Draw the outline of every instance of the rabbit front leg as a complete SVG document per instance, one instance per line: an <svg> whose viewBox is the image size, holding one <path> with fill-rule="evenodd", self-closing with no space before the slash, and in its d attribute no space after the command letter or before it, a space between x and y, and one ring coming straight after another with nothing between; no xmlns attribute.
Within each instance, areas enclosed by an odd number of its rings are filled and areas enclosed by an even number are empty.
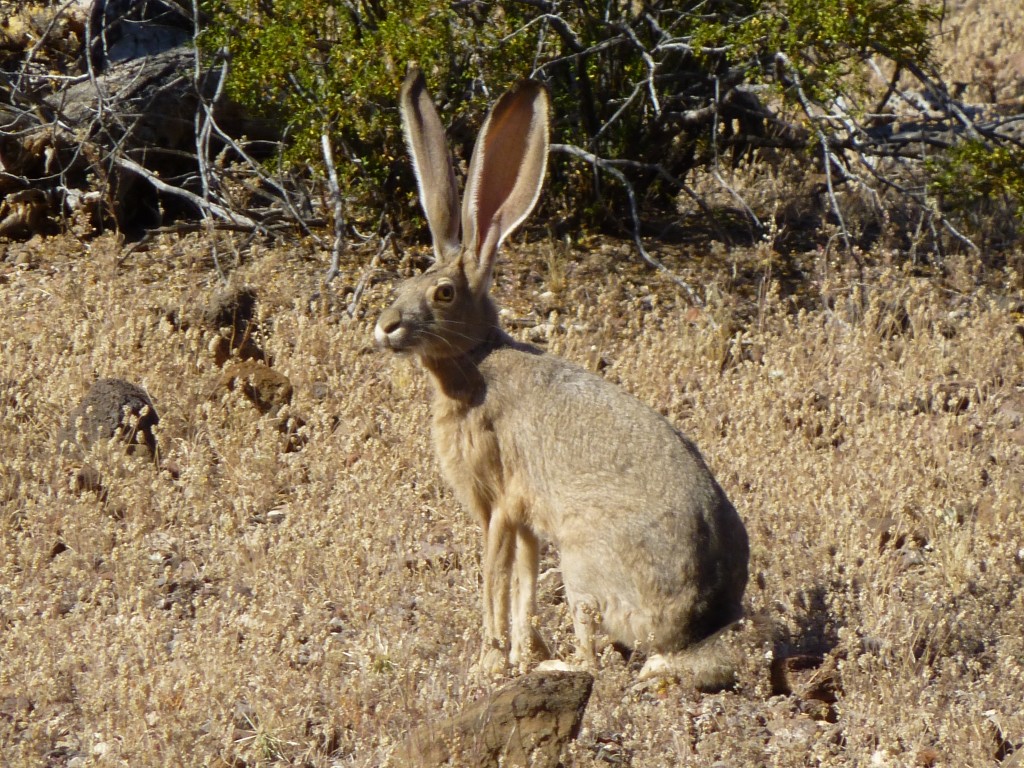
<svg viewBox="0 0 1024 768"><path fill-rule="evenodd" d="M550 652L534 625L533 619L536 611L536 589L539 566L539 540L533 532L524 526L518 526L516 532L516 542L512 604L512 616L510 661L513 667L526 666L532 659L545 660L550 657Z"/></svg>
<svg viewBox="0 0 1024 768"><path fill-rule="evenodd" d="M503 672L508 659L509 645L509 625L511 578L516 549L516 530L497 509L487 520L484 531L483 588L483 612L484 634L480 660L480 671L485 674L495 674Z"/></svg>
<svg viewBox="0 0 1024 768"><path fill-rule="evenodd" d="M596 669L597 665L595 646L595 634L601 620L600 609L596 600L589 596L577 596L570 600L570 605L575 636L577 657L584 667L590 669Z"/></svg>
<svg viewBox="0 0 1024 768"><path fill-rule="evenodd" d="M597 658L595 650L595 633L600 624L600 609L596 599L587 595L576 595L567 589L567 597L574 630L575 644L575 657L572 662L554 659L544 661L537 666L538 671L576 671L582 669L594 672L597 668Z"/></svg>

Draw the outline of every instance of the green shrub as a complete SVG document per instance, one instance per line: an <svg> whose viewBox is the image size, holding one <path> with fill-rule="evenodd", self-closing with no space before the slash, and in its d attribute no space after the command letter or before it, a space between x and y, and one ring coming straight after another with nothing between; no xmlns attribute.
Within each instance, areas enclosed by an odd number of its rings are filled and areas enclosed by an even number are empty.
<svg viewBox="0 0 1024 768"><path fill-rule="evenodd" d="M1012 145L993 145L980 140L967 140L957 144L947 152L928 163L932 178L932 192L937 195L944 210L971 224L978 223L981 229L988 225L987 215L995 208L1003 208L1008 215L1002 218L1013 222L1016 235L1024 228L1024 150Z"/></svg>
<svg viewBox="0 0 1024 768"><path fill-rule="evenodd" d="M856 110L865 60L886 57L897 64L926 62L929 52L929 24L936 16L935 4L913 0L680 0L647 4L585 0L576 3L495 1L450 3L427 0L201 0L209 24L201 39L206 50L227 49L231 56L230 91L235 98L279 120L289 136L286 160L316 166L320 164L320 133L329 129L347 161L338 169L351 195L376 207L388 205L396 158L404 156L395 101L407 62L418 60L452 130L458 153L464 157L487 104L516 79L531 75L548 82L555 102L556 140L576 145L603 158L631 161L619 166L648 203L671 202L689 172L734 147L734 157L752 147L769 145L802 152L802 139L779 136L759 105L796 96L826 105L842 94ZM589 168L576 162L554 166L546 202L600 217L602 188ZM749 85L767 86L755 96Z"/></svg>
<svg viewBox="0 0 1024 768"><path fill-rule="evenodd" d="M772 65L777 53L784 54L812 100L824 104L859 84L864 73L863 65L870 57L878 55L898 65L923 64L931 55L931 23L939 18L937 3L912 0L743 0L732 4L727 13L720 13L697 26L695 37L703 46L730 47L729 60L747 64L747 72L752 80L768 80L781 84Z"/></svg>
<svg viewBox="0 0 1024 768"><path fill-rule="evenodd" d="M222 49L230 53L229 93L237 101L278 122L287 137L285 161L319 167L322 161L320 137L326 130L339 148L338 171L343 185L366 193L369 182L381 183L398 149L398 125L388 107L393 104L395 86L406 61L416 57L429 69L445 59L451 47L451 16L446 7L422 0L402 0L384 5L366 4L358 11L349 3L332 0L205 0L202 5L210 21L200 40L206 51Z"/></svg>

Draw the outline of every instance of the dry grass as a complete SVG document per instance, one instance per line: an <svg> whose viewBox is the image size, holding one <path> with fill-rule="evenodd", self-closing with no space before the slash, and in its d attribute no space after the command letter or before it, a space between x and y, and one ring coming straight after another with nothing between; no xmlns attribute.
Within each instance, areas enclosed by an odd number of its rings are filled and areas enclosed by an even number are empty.
<svg viewBox="0 0 1024 768"><path fill-rule="evenodd" d="M102 238L84 246L70 239L30 244L33 266L3 266L0 276L0 443L0 763L7 765L379 765L412 726L452 713L490 687L468 676L479 643L479 544L477 532L440 480L427 438L426 382L419 370L371 349L371 323L391 284L373 284L365 299L366 315L346 322L340 296L316 295L322 267L299 249L264 250L233 275L259 292L265 349L297 389L292 411L306 419L309 443L286 454L277 428L237 393L222 392L204 331L171 322L195 317L216 288L204 241L167 241L118 270L114 241ZM809 286L829 308L795 313L770 290L747 306L731 277L762 256L737 253L715 273L721 299L707 314L692 311L658 277L621 270L607 249L598 255L558 254L561 312L522 334L547 339L549 349L597 368L661 410L695 439L748 524L753 548L748 604L760 631L747 633L748 658L738 690L704 697L680 686L635 687L635 669L609 655L567 765L993 765L1024 739L1024 597L1024 347L1019 309L1020 283L979 289L965 264L950 281L881 270L866 281L820 270ZM144 384L159 409L163 468L103 445L90 458L103 474L106 495L73 491L73 466L55 457L55 434L67 412L98 376L118 376ZM837 702L771 695L769 655L822 654L836 668ZM499 297L513 318L525 318L549 287L550 249L541 247L498 276ZM553 580L542 582L542 625L562 653L569 649L570 625Z"/></svg>
<svg viewBox="0 0 1024 768"><path fill-rule="evenodd" d="M943 64L944 74L950 83L961 83L966 86L965 99L977 102L1014 103L1019 107L1024 96L1024 35L1020 34L1024 26L1024 6L1016 0L948 0L946 6L948 16L941 28L942 34L937 43L937 51Z"/></svg>

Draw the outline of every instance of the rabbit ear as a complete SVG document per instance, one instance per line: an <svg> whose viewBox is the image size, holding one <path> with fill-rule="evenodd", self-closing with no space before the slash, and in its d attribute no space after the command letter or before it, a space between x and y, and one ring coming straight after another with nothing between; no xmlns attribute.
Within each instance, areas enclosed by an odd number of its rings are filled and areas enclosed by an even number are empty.
<svg viewBox="0 0 1024 768"><path fill-rule="evenodd" d="M513 90L502 96L492 109L480 132L470 165L462 214L462 224L468 278L475 291L482 292L488 289L495 256L504 238L518 227L534 207L539 196L547 161L549 125L549 101L546 89L535 81L523 81Z"/></svg>
<svg viewBox="0 0 1024 768"><path fill-rule="evenodd" d="M419 196L433 237L436 257L440 260L459 252L459 201L457 185L444 130L436 108L427 90L425 78L417 66L411 64L401 90L400 100L403 131L412 160L419 190Z"/></svg>

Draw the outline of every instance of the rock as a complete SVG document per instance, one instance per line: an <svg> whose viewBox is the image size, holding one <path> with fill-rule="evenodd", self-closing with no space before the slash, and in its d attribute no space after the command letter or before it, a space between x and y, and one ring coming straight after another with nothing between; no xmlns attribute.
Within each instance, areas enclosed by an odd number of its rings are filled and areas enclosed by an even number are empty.
<svg viewBox="0 0 1024 768"><path fill-rule="evenodd" d="M255 312L257 295L254 289L244 286L216 295L203 312L202 321L209 328L219 334L210 341L209 348L218 366L223 366L233 353L239 360L266 360L265 354L252 338L256 329L256 319Z"/></svg>
<svg viewBox="0 0 1024 768"><path fill-rule="evenodd" d="M269 414L276 416L282 407L291 403L293 392L293 387L288 377L255 360L246 360L227 366L220 379L220 386L229 390L239 389L263 415Z"/></svg>
<svg viewBox="0 0 1024 768"><path fill-rule="evenodd" d="M255 317L255 311L257 296L255 290L249 287L244 287L217 294L205 309L203 318L207 325L214 328L229 326L237 330L244 332Z"/></svg>
<svg viewBox="0 0 1024 768"><path fill-rule="evenodd" d="M107 66L118 62L149 58L178 46L188 44L192 40L193 26L189 17L175 8L175 3L149 0L143 4L132 0L96 0L92 4L89 29L93 35L89 41L93 66L99 72L106 70Z"/></svg>
<svg viewBox="0 0 1024 768"><path fill-rule="evenodd" d="M308 441L307 433L303 430L307 422L300 416L281 409L291 404L294 388L287 376L272 369L265 363L254 360L246 360L231 364L223 371L217 386L218 391L226 390L230 391L239 390L254 405L261 415L270 416L269 423L281 436L281 451L287 453L298 451L305 447Z"/></svg>
<svg viewBox="0 0 1024 768"><path fill-rule="evenodd" d="M461 714L441 723L431 723L415 730L395 755L395 765L420 767L450 765L471 768L556 768L565 744L577 736L594 679L588 672L548 672L526 675L499 689L483 700L469 705Z"/></svg>
<svg viewBox="0 0 1024 768"><path fill-rule="evenodd" d="M564 301L561 295L548 289L537 296L539 308L543 316L547 317L553 311L564 312Z"/></svg>
<svg viewBox="0 0 1024 768"><path fill-rule="evenodd" d="M122 379L104 378L96 381L81 401L69 414L66 422L57 435L57 450L64 455L81 454L89 449L95 442L116 437L126 442L129 454L140 450L155 458L157 454L157 442L152 430L159 421L159 417L148 394L136 385Z"/></svg>
<svg viewBox="0 0 1024 768"><path fill-rule="evenodd" d="M770 735L769 743L776 751L801 751L807 749L817 738L821 725L818 721L805 717L796 717L789 716L769 720L766 725Z"/></svg>
<svg viewBox="0 0 1024 768"><path fill-rule="evenodd" d="M773 659L770 668L772 695L794 695L806 702L819 702L830 705L837 701L837 694L840 688L838 671L834 663L819 655L807 654L798 654L792 656ZM817 719L828 719L827 708L811 707L809 713Z"/></svg>
<svg viewBox="0 0 1024 768"><path fill-rule="evenodd" d="M216 365L221 368L232 356L232 352L239 360L265 360L265 353L249 336L224 335L218 334L210 340L208 348L214 359Z"/></svg>
<svg viewBox="0 0 1024 768"><path fill-rule="evenodd" d="M22 235L31 236L45 230L45 220L47 209L50 203L44 191L33 188L29 188L10 193L0 200L0 236L11 237ZM18 252L13 260L16 266L31 266L33 251L26 249Z"/></svg>
<svg viewBox="0 0 1024 768"><path fill-rule="evenodd" d="M103 484L102 474L94 467L88 464L85 464L75 472L72 478L72 487L76 494L91 492L99 494L101 498L105 500L108 492Z"/></svg>

